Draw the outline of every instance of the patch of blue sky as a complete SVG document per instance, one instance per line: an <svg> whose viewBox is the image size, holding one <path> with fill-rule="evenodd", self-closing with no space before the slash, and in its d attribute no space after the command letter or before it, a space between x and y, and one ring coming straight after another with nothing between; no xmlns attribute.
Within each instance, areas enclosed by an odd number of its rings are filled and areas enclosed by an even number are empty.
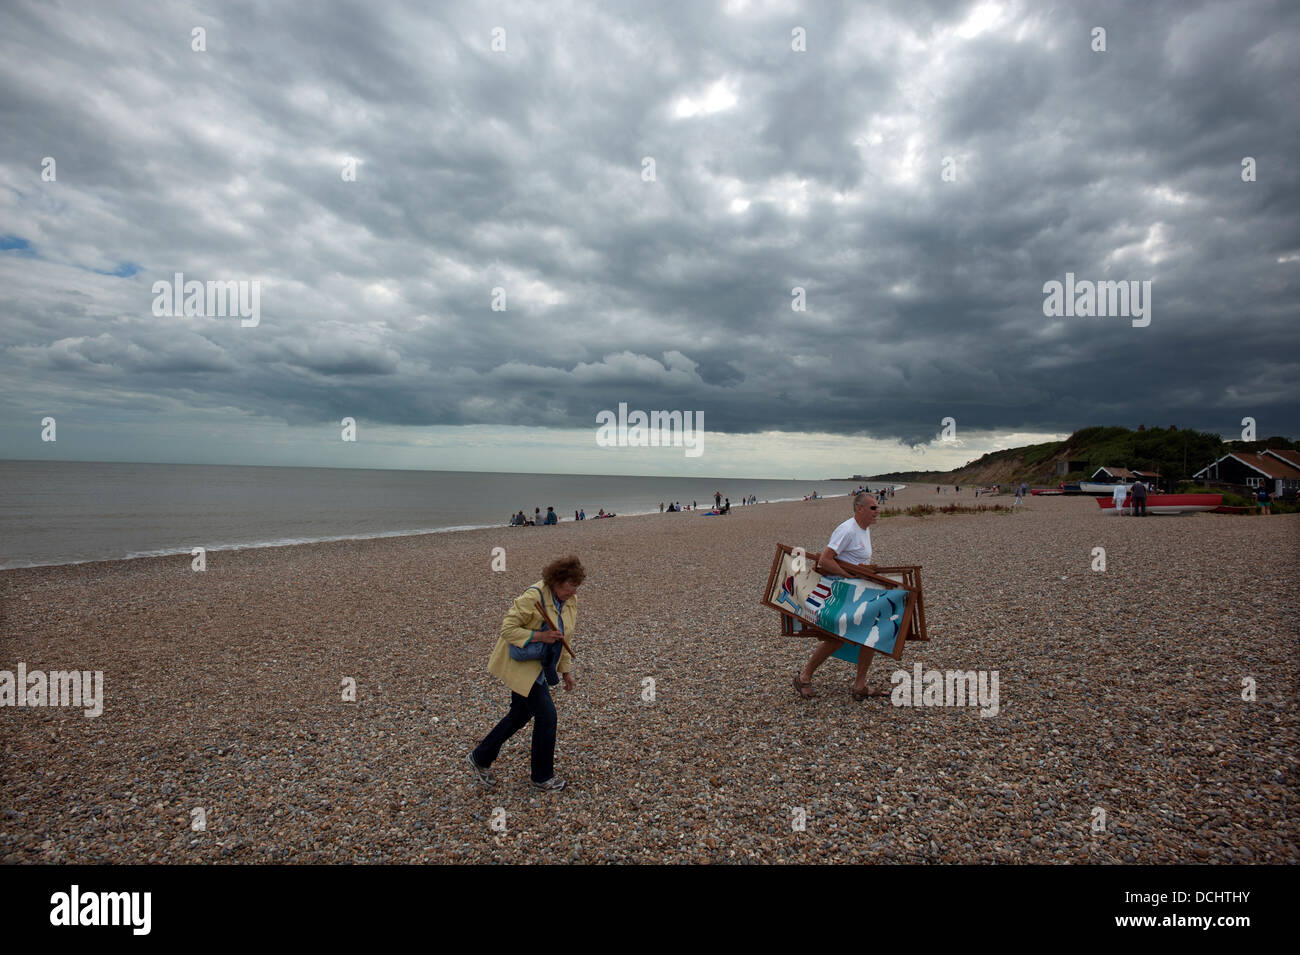
<svg viewBox="0 0 1300 955"><path fill-rule="evenodd" d="M110 271L98 270L91 270L98 274L124 278L131 277L141 271L141 267L131 262L123 262L117 268Z"/></svg>
<svg viewBox="0 0 1300 955"><path fill-rule="evenodd" d="M33 256L35 253L28 240L14 235L0 235L0 251L12 251L24 255Z"/></svg>

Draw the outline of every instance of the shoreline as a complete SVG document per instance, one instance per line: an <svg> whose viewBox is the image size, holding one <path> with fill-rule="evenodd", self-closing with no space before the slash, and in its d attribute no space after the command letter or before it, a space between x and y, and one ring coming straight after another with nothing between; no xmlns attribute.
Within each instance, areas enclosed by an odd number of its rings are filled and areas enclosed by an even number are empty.
<svg viewBox="0 0 1300 955"><path fill-rule="evenodd" d="M280 538L232 544L221 544L205 547L205 553L222 553L287 547L308 546L346 541L361 541L460 533L501 528L516 529L508 524L481 524L477 525L452 525L444 527L379 531L346 535L330 535L312 538ZM191 556L192 547L178 547L131 553L121 556L52 561L43 563L22 563L0 568L0 574L10 571L98 563L106 563L164 557ZM790 503L807 503L802 498L762 500L753 505L732 505L732 512L762 505ZM666 513L657 511L636 511L615 515L615 519L651 516ZM597 519L593 515L580 522L564 516L553 526L578 524ZM696 511L684 511L683 514L702 514L706 508L701 507ZM833 500L836 496L824 496L816 500Z"/></svg>

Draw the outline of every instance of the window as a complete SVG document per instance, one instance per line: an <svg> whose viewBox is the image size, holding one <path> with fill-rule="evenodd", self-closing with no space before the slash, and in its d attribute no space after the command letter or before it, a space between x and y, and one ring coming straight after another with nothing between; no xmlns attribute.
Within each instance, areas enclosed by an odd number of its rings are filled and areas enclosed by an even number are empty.
<svg viewBox="0 0 1300 955"><path fill-rule="evenodd" d="M1259 488L1262 484L1262 479L1255 477L1248 477L1246 480L1246 485L1252 488Z"/></svg>

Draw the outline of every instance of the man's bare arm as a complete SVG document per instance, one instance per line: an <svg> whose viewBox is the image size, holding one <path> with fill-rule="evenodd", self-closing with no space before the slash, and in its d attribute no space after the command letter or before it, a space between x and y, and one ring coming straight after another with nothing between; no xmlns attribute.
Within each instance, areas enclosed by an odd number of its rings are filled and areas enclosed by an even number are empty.
<svg viewBox="0 0 1300 955"><path fill-rule="evenodd" d="M841 567L836 559L836 552L828 546L823 551L818 559L816 569L823 575L846 576L850 575Z"/></svg>
<svg viewBox="0 0 1300 955"><path fill-rule="evenodd" d="M846 577L855 576L841 566L837 560L836 552L828 546L824 550L819 557L815 568L820 574ZM866 567L873 571L876 565L867 563Z"/></svg>

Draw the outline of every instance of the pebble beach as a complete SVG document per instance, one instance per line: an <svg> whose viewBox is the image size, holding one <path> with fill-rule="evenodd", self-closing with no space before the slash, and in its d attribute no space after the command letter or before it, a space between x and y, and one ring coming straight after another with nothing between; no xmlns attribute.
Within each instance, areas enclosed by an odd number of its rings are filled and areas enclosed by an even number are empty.
<svg viewBox="0 0 1300 955"><path fill-rule="evenodd" d="M91 719L71 708L0 707L0 861L8 863L810 863L1300 863L1296 818L1300 515L1105 518L1091 497L1034 497L1013 513L883 517L871 531L877 563L923 566L929 642L908 642L899 660L876 656L869 683L889 690L894 670L996 671L1000 697L996 716L969 706L911 706L850 698L853 666L832 658L815 675L816 700L800 700L790 685L815 641L780 635L778 614L759 604L777 541L818 551L851 510L849 497L743 507L711 519L688 513L209 553L206 572L192 572L188 555L0 571L0 668L103 670L104 713ZM551 558L576 553L589 573L579 592L574 693L554 692L559 715L556 769L568 788L546 795L528 787L528 726L501 750L495 790L478 788L464 756L508 709L510 691L486 672L504 612ZM1011 504L928 486L901 490L886 509L917 503ZM492 571L494 547L505 548L505 571ZM355 680L355 702L342 699L344 680Z"/></svg>

